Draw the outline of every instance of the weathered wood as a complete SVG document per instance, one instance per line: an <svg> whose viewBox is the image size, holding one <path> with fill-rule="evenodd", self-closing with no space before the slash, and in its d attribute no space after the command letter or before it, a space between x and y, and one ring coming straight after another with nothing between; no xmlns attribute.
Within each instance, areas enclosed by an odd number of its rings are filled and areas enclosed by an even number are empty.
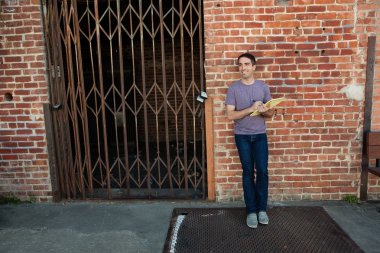
<svg viewBox="0 0 380 253"><path fill-rule="evenodd" d="M368 38L367 61L366 72L365 95L364 121L363 126L363 147L362 151L363 155L362 160L362 166L360 188L360 199L364 201L368 200L367 199L368 181L368 171L369 159L366 153L366 135L371 129L371 115L372 111L373 89L374 72L375 60L376 36L371 36Z"/></svg>
<svg viewBox="0 0 380 253"><path fill-rule="evenodd" d="M46 131L47 144L49 159L49 166L51 181L53 197L54 202L55 201L60 201L61 199L61 195L59 189L59 179L57 173L57 167L56 161L57 163L57 157L55 153L56 149L55 147L56 143L53 141L55 140L54 136L54 132L52 114L50 104L44 102L43 107L44 116Z"/></svg>
<svg viewBox="0 0 380 253"><path fill-rule="evenodd" d="M368 142L367 145L370 146L380 146L380 132L371 132L367 133L367 138Z"/></svg>
<svg viewBox="0 0 380 253"><path fill-rule="evenodd" d="M215 188L214 155L214 141L213 118L213 100L212 98L208 98L205 103L205 112L206 134L207 156L207 170L208 192L208 197L207 195L208 200L213 201L214 201L216 196L215 192Z"/></svg>
<svg viewBox="0 0 380 253"><path fill-rule="evenodd" d="M380 163L379 165L380 159L380 132L368 132L366 136L367 143L366 148L367 159L376 159L376 163L375 167L369 167L367 171L377 176L380 176Z"/></svg>

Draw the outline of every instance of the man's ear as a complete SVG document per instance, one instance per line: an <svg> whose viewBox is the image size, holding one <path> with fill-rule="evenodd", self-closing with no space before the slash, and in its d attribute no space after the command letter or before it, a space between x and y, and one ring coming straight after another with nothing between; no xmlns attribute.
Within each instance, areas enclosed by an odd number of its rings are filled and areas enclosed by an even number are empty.
<svg viewBox="0 0 380 253"><path fill-rule="evenodd" d="M253 70L257 69L256 68L256 64L254 65L253 66Z"/></svg>

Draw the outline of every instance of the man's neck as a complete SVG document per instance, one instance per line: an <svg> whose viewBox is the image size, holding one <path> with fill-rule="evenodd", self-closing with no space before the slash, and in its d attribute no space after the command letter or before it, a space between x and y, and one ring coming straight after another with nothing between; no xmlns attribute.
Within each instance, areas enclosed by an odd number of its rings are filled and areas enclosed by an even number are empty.
<svg viewBox="0 0 380 253"><path fill-rule="evenodd" d="M253 83L255 80L253 77L251 78L243 79L242 77L241 82L246 85L250 85L253 84Z"/></svg>

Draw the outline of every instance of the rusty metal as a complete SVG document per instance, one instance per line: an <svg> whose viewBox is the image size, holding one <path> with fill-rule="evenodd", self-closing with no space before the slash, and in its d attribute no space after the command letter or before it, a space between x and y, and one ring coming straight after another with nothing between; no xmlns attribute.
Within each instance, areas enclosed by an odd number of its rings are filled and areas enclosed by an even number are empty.
<svg viewBox="0 0 380 253"><path fill-rule="evenodd" d="M255 229L249 228L246 224L246 213L245 208L184 208L174 209L163 252L165 253L172 252L190 253L195 252L216 252L220 253L227 252L336 252L363 252L359 246L353 241L325 211L322 207L308 207L275 207L268 209L268 213L270 220L269 225L260 225Z"/></svg>
<svg viewBox="0 0 380 253"><path fill-rule="evenodd" d="M69 172L73 167L73 163L70 134L68 130L69 128L68 112L65 82L65 78L61 73L64 64L61 49L62 48L61 44L60 35L57 31L59 30L59 22L57 16L58 9L55 1L51 1L48 5L44 3L44 25L47 47L47 56L49 79L49 98L51 105L62 105L61 107L57 107L57 110L52 115L52 126L54 133L53 140L49 140L50 142L55 144L55 154L59 188L61 195L69 199L71 198L72 194L69 184Z"/></svg>
<svg viewBox="0 0 380 253"><path fill-rule="evenodd" d="M56 110L51 110L58 179L62 198L150 198L155 197L206 198L206 171L204 113L204 105L195 101L198 94L204 90L202 0L183 1L143 0L94 0L43 1L48 61L51 70L49 77L49 93L51 106L58 105Z"/></svg>

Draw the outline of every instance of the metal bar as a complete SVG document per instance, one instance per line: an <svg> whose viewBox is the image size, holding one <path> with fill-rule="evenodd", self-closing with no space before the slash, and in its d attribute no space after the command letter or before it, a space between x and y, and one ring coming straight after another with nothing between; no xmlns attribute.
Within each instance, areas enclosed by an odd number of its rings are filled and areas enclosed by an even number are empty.
<svg viewBox="0 0 380 253"><path fill-rule="evenodd" d="M78 17L78 11L77 4L76 0L73 1L74 15L74 29L76 41L76 55L78 60L76 65L77 67L77 73L79 81L80 89L80 106L82 125L82 131L84 142L84 149L85 155L84 159L86 164L80 163L80 170L79 177L81 190L83 199L85 196L85 189L84 185L83 172L86 167L87 169L87 173L91 175L91 164L89 148L88 123L87 108L85 96L84 81L82 64L82 55L81 50L80 35L79 31L80 29ZM89 188L92 189L92 179L89 182ZM79 143L79 149L82 147ZM81 168L83 164L85 168ZM81 161L82 161L81 154L80 156Z"/></svg>
<svg viewBox="0 0 380 253"><path fill-rule="evenodd" d="M127 194L129 197L130 193L130 177L129 170L128 149L128 145L126 121L126 110L125 93L124 72L123 51L122 37L121 20L120 0L118 0L117 2L117 6L118 28L118 44L119 48L120 74L120 80L122 99L122 104L123 126L123 135L124 155L124 159L126 176Z"/></svg>
<svg viewBox="0 0 380 253"><path fill-rule="evenodd" d="M196 109L195 88L195 84L194 61L194 55L193 26L193 20L192 11L193 9L191 4L193 0L190 0L188 4L189 8L188 10L190 13L190 36L191 58L191 80L190 84L192 85L191 91L192 93L190 97L191 98L192 112L192 123L193 153L193 157L191 157L191 158L193 165L194 170L192 174L190 175L194 175L194 181L192 182L189 177L189 181L193 183L193 187L196 191L197 187L197 165L196 161L197 161L196 157L197 145L196 147L197 142L196 133L196 113L197 107Z"/></svg>
<svg viewBox="0 0 380 253"><path fill-rule="evenodd" d="M58 80L64 80L64 77L59 79L58 75L57 70L60 65L63 61L62 59L60 41L59 34L57 34L57 28L53 29L55 30L51 31L53 62L53 66L54 82L52 83L52 90L51 88L52 98L51 103L53 104L66 103L66 100L60 99L61 95L65 97L66 91L65 93L63 84ZM67 180L66 174L68 169L67 167L68 165L66 160L61 157L66 153L64 149L61 144L65 142L64 141L63 136L64 132L61 127L57 122L62 121L60 115L64 117L64 113L53 113L53 125L55 130L54 132L56 141L61 145L57 145L58 165L59 163L58 171L60 180L60 184L61 196L64 192L67 198L70 194ZM53 26L58 27L57 18L52 18L51 22ZM57 13L52 11L52 16ZM58 43L59 47L57 49L56 47ZM56 90L53 90L55 85ZM64 108L65 113L67 108ZM60 88L64 90L61 92Z"/></svg>
<svg viewBox="0 0 380 253"><path fill-rule="evenodd" d="M99 11L98 0L95 0L95 8L96 30L97 43L98 61L99 79L101 98L101 108L102 114L103 134L103 138L104 150L105 160L106 170L107 188L108 198L111 199L112 197L110 183L110 170L108 152L107 127L105 114L105 105L104 92L103 81L102 58L102 52L101 47L100 32L99 15ZM103 179L102 181L102 187L103 185Z"/></svg>
<svg viewBox="0 0 380 253"><path fill-rule="evenodd" d="M54 104L58 100L56 96L60 94L54 91L55 86L59 86L58 84L57 70L56 66L58 65L57 60L57 48L54 46L57 44L56 39L56 29L55 31L56 20L55 16L56 12L53 11L54 7L51 1L48 4L47 14L48 13L46 28L47 32L46 32L48 47L47 45L48 62L48 66L51 68L48 74L49 82L49 87L50 103ZM58 144L56 147L57 150L53 151L57 154L56 161L57 166L56 171L58 175L59 187L59 194L61 195L65 192L63 174L63 169L62 160L59 155L58 150L60 147ZM53 138L55 142L60 144L60 133L55 125L56 119L58 115L56 114L52 114L53 134Z"/></svg>
<svg viewBox="0 0 380 253"><path fill-rule="evenodd" d="M160 190L161 188L161 172L160 167L161 169L160 154L160 142L158 114L157 88L157 80L156 59L156 48L155 37L154 16L154 7L153 0L151 0L150 7L151 23L152 49L153 71L153 75L154 93L154 107L156 134L156 146L157 150L155 154L151 155L156 157L155 158L157 169L158 176L157 183ZM153 169L154 161L150 170L152 175L152 173L154 173ZM147 101L148 103L148 99L147 97Z"/></svg>
<svg viewBox="0 0 380 253"><path fill-rule="evenodd" d="M56 141L54 128L53 121L53 114L50 109L50 105L45 103L43 106L44 115L46 131L46 136L48 149L49 163L49 168L51 180L53 197L53 201L59 201L61 198L60 183L59 176L58 161L56 151ZM55 69L52 63L52 54L51 50L52 46L52 40L50 31L51 23L51 18L50 18L53 13L54 12L50 11L52 6L51 1L47 7L45 1L41 0L40 3L42 7L43 15L42 14L43 22L43 27L45 36L46 46L45 48L47 57L48 81L48 90L49 102L53 99L51 86L53 86L52 70ZM51 69L52 64L54 69Z"/></svg>
<svg viewBox="0 0 380 253"><path fill-rule="evenodd" d="M163 25L164 22L163 17L163 11L162 0L159 0L160 23L161 48L162 71L163 90L164 102L165 126L165 138L166 154L166 158L167 170L170 188L172 195L174 196L172 177L171 168L170 148L169 139L169 132L168 111L168 105L167 88L166 71L165 50L165 44L164 29L165 29Z"/></svg>
<svg viewBox="0 0 380 253"><path fill-rule="evenodd" d="M201 90L205 90L204 75L204 68L203 43L203 23L202 0L198 0L198 6L199 16L198 14L199 20L199 29L198 27L199 35L199 45L200 49L199 51L200 57L199 61L200 73L200 78L199 78L201 86Z"/></svg>
<svg viewBox="0 0 380 253"><path fill-rule="evenodd" d="M87 160L87 164L86 168L87 172L88 189L90 193L93 193L92 167L90 147L89 129L88 120L87 107L87 103L85 91L85 82L83 74L83 63L81 45L79 20L75 18L76 31L76 35L78 39L78 56L79 68L81 87L81 101L83 116L83 120L84 124L82 126L82 131L84 135L85 159ZM74 7L77 14L78 12L77 5L76 3ZM82 196L85 197L85 189Z"/></svg>
<svg viewBox="0 0 380 253"><path fill-rule="evenodd" d="M71 37L69 33L70 29L70 23L68 20L68 9L67 0L66 0L62 3L64 3L64 16L65 20L64 25L65 32L66 38L65 36L66 42L66 63L68 75L67 84L69 91L72 91L68 95L71 99L71 111L69 106L67 110L70 110L72 115L76 115L75 109L73 113L73 100L75 100L75 95L73 95L73 89L74 89L72 73L72 66L71 62L72 58L71 51L71 44L70 39ZM68 171L69 175L68 181L74 198L76 198L75 175L75 163L74 161L74 166L70 166ZM73 127L74 133L74 144L76 145L77 134L75 131L75 127ZM72 121L70 122L74 125L77 121L75 119L73 123Z"/></svg>
<svg viewBox="0 0 380 253"><path fill-rule="evenodd" d="M188 167L187 146L187 130L186 117L187 119L186 110L186 102L187 104L186 97L186 86L185 65L185 58L184 37L184 31L183 25L184 27L183 6L183 2L184 1L180 0L180 34L181 56L181 70L182 92L182 105L183 109L182 113L183 127L183 137L184 159L184 177L185 189L187 193L188 191Z"/></svg>
<svg viewBox="0 0 380 253"><path fill-rule="evenodd" d="M62 45L59 32L60 28L58 22L58 16L54 23L55 27L53 33L56 38L57 51L58 57L58 62L57 67L62 67L58 73L58 69L55 70L56 77L59 81L58 82L57 96L58 98L57 103L62 105L62 112L57 112L57 117L54 122L56 126L57 131L59 134L59 141L62 145L60 147L61 149L59 153L62 164L62 184L66 192L66 196L69 200L71 198L71 194L69 182L69 172L73 166L72 159L72 155L70 135L68 124L68 111L66 91L66 84L64 72L63 67L64 65L62 53ZM56 1L53 1L54 5L54 9L53 14L59 14L57 3ZM62 9L63 2L61 6Z"/></svg>
<svg viewBox="0 0 380 253"><path fill-rule="evenodd" d="M136 98L136 91L135 89L133 95L134 100L133 105L134 112L135 134L136 152L138 179L138 183L140 183L140 161L139 163L140 157L140 148L138 130L138 125L136 109L137 109ZM132 19L132 11L130 8L130 14L129 18L130 22L131 45L132 64L133 80L133 84L136 90L136 65L135 61L134 40L134 35L131 35L135 32L133 30ZM131 0L129 0L129 4L132 9Z"/></svg>
<svg viewBox="0 0 380 253"><path fill-rule="evenodd" d="M211 132L207 132L207 122L206 125L206 134L204 129L202 129L202 176L202 190L204 194L206 191L206 179L205 175L207 170L208 188L208 200L214 200L215 198L214 174L213 145L214 141L213 138L214 131L213 130L213 125L211 125ZM202 0L198 0L198 7L199 29L198 27L199 35L199 53L200 57L199 62L200 71L199 69L200 78L199 76L200 86L200 90L203 91L205 90L204 77L204 72L203 49L203 21L202 16L203 18L202 5ZM213 124L212 106L213 104L212 98L208 103L206 99L205 109L205 113L203 116L202 121L211 120L209 123ZM206 108L209 105L211 108L211 116L209 116ZM206 168L205 164L206 158L207 156L207 168ZM213 137L210 139L210 141L208 137L209 135ZM207 151L204 149L207 144ZM209 155L212 157L209 162ZM210 171L209 171L208 167L211 166ZM209 194L212 194L210 199ZM207 136L207 141L205 137L205 136ZM211 190L212 187L214 191ZM205 158L206 151L207 153Z"/></svg>
<svg viewBox="0 0 380 253"><path fill-rule="evenodd" d="M135 137L136 149L137 169L137 174L138 172L137 179L137 184L140 184L140 166L141 168L140 161L140 146L138 130L137 108L136 91L136 65L135 61L134 40L133 22L132 15L132 9L131 10L130 8L130 17L129 15L130 20L130 24L131 44L132 66L133 72L133 85L135 86L134 93L134 102L133 106L134 112L133 112L135 119L134 117L135 129ZM132 7L131 0L129 0L129 4L131 8L133 8Z"/></svg>
<svg viewBox="0 0 380 253"><path fill-rule="evenodd" d="M151 194L150 176L151 170L150 164L149 143L148 129L147 112L147 103L146 99L147 95L146 90L145 66L144 49L144 36L143 17L142 0L139 0L139 8L140 34L141 56L141 68L142 76L143 92L144 102L143 100L144 120L145 144L146 158L146 166L147 174L146 181L148 189L149 195Z"/></svg>
<svg viewBox="0 0 380 253"><path fill-rule="evenodd" d="M91 27L90 19L90 15L88 13L87 15L87 20L88 34L89 42L90 60L91 64L92 84L92 88L94 89L96 88L96 84L94 60L91 33L90 27ZM102 169L101 171L100 155L101 153L99 140L100 140L99 126L98 113L98 109L96 96L94 96L95 104L95 110L96 128L97 146L97 160L94 165L95 167L98 162L100 170L101 182L98 184L102 185L103 180ZM91 166L88 175L87 175L89 183L89 193L93 195L93 182L95 179L93 176L92 171L96 169ZM90 11L89 4L88 0L87 3L86 8L88 12ZM89 151L91 155L91 146L90 144ZM87 97L86 100L87 102Z"/></svg>
<svg viewBox="0 0 380 253"><path fill-rule="evenodd" d="M176 154L174 165L177 164L177 180L175 180L178 188L181 188L181 172L180 168L181 168L179 152L179 133L178 118L178 114L177 93L177 89L174 89L174 106L175 116L174 114L175 120L175 126ZM172 11L171 27L172 27L171 35L172 41L171 46L172 44L172 58L173 66L172 70L173 76L173 84L171 85L176 85L175 83L177 78L176 71L176 62L175 41L175 27L176 23L174 19L175 15L174 11ZM172 0L172 10L174 7L174 1L176 0ZM175 179L174 176L173 179Z"/></svg>
<svg viewBox="0 0 380 253"><path fill-rule="evenodd" d="M109 10L108 15L108 27L109 37L110 55L110 59L111 81L112 85L111 85L110 89L112 89L113 103L112 107L113 105L112 111L114 122L115 139L116 153L117 155L115 161L111 161L113 162L111 169L110 167L110 175L111 177L111 172L115 169L114 166L118 169L118 172L119 178L116 178L112 177L115 182L119 185L119 188L121 186L120 175L121 175L120 170L120 152L119 148L117 124L117 119L115 116L117 115L116 96L116 85L115 81L114 64L114 57L113 46L112 42L113 38L111 14L112 9L110 5L110 2L108 2L108 6Z"/></svg>
<svg viewBox="0 0 380 253"><path fill-rule="evenodd" d="M81 173L75 173L76 169L77 171L81 171L82 159L81 157L80 146L79 139L80 141L79 133L78 120L77 109L76 96L75 92L77 88L75 84L73 56L72 43L71 36L70 36L72 29L70 26L70 20L68 15L71 9L73 3L72 1L69 9L68 5L67 0L64 1L65 7L65 14L66 24L65 28L67 44L66 51L66 55L67 55L66 59L68 68L67 67L68 73L68 85L70 89L71 105L71 112L73 119L72 123L74 139L75 150L75 159L74 166L70 168L71 179L70 181L74 198L76 198L77 191L76 182L76 174L79 174L81 178ZM75 15L74 13L70 18L74 19Z"/></svg>
<svg viewBox="0 0 380 253"><path fill-rule="evenodd" d="M372 112L373 92L374 69L375 65L375 56L376 40L376 36L369 36L368 41L366 74L365 95L364 119L363 128L362 161L361 181L360 190L360 198L363 202L367 200L368 178L368 173L369 161L368 156L365 151L366 146L367 144L366 135L371 129L371 116Z"/></svg>

